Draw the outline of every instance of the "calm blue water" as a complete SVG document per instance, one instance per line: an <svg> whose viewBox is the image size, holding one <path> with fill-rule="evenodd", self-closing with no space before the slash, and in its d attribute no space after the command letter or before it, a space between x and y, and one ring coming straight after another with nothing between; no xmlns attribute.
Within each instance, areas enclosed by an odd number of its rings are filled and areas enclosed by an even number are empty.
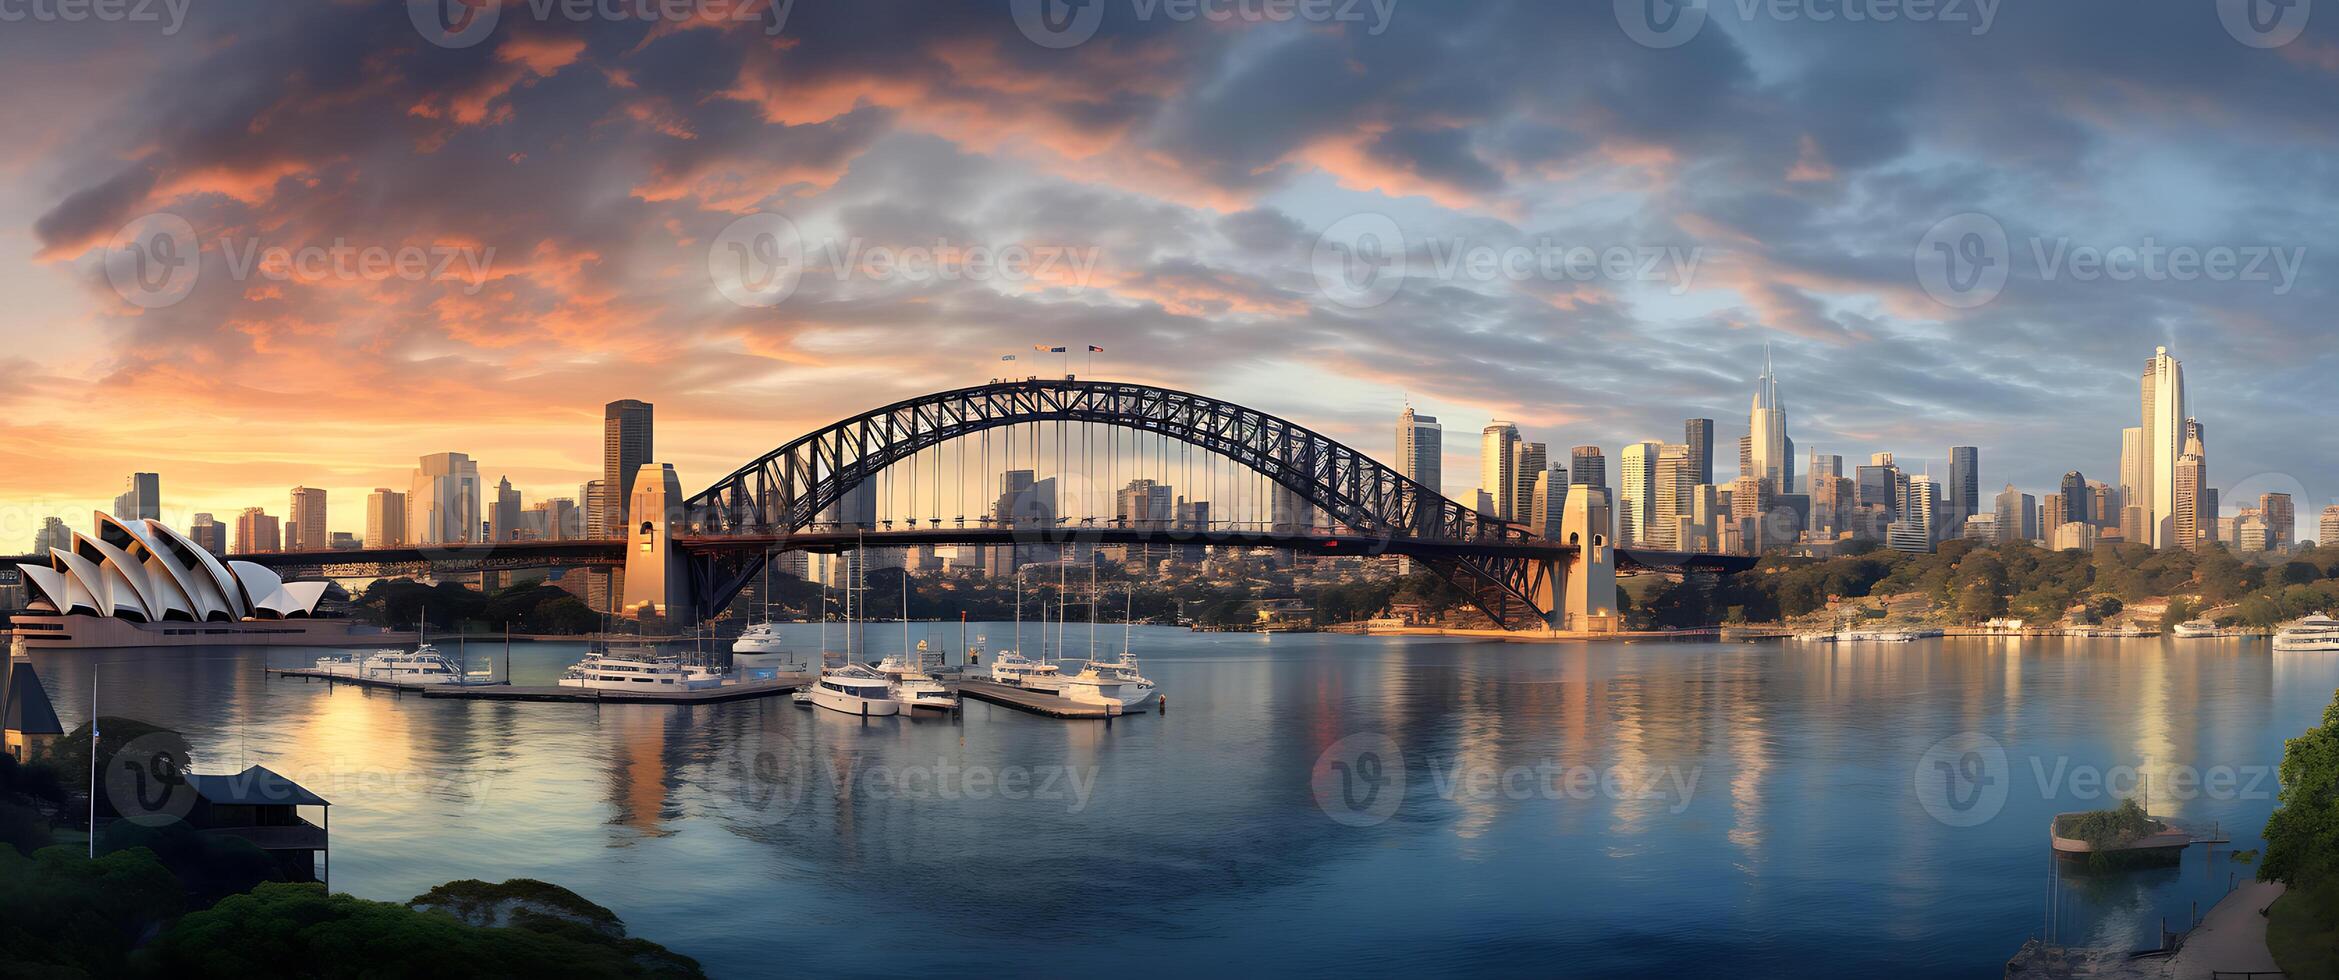
<svg viewBox="0 0 2339 980"><path fill-rule="evenodd" d="M266 763L331 798L334 888L399 902L447 879L533 877L560 883L616 910L636 933L698 958L717 976L1041 973L1613 973L1764 976L1992 976L2025 938L2051 929L2066 944L2138 948L2226 890L2229 848L2192 848L2179 869L2057 878L2044 837L2052 813L2110 805L2088 774L2161 773L2144 792L2154 812L2230 830L2237 848L2259 848L2283 740L2313 724L2339 684L2339 656L2271 653L2264 642L1954 640L1867 649L1765 644L1516 645L1443 639L1203 634L1152 628L1136 638L1147 672L1171 694L1168 713L1103 723L1062 723L974 703L961 720L854 720L777 701L686 708L449 702L262 677L262 662L305 663L300 651L53 653L36 659L69 728L85 718L94 663L106 710L180 727L195 742L199 772ZM519 683L548 683L581 647L516 643L511 667ZM872 649L892 650L896 635L872 626Z"/></svg>

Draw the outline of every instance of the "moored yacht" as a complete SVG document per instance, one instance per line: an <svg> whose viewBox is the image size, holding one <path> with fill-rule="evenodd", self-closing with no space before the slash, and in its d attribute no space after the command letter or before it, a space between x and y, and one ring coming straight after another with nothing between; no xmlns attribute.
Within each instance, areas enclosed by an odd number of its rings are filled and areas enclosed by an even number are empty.
<svg viewBox="0 0 2339 980"><path fill-rule="evenodd" d="M846 714L865 717L897 715L903 704L893 698L890 683L883 675L865 665L849 664L843 667L825 671L810 690L810 701L816 706Z"/></svg>
<svg viewBox="0 0 2339 980"><path fill-rule="evenodd" d="M331 677L409 685L422 685L462 683L463 671L429 643L422 643L414 650L384 649L362 656L319 657L314 664L319 672Z"/></svg>
<svg viewBox="0 0 2339 980"><path fill-rule="evenodd" d="M2283 627L2275 636L2273 649L2282 652L2339 652L2339 622L2323 614L2314 614Z"/></svg>
<svg viewBox="0 0 2339 980"><path fill-rule="evenodd" d="M2217 638L2227 634L2213 621L2205 619L2197 619L2178 624L2172 628L2171 633L2175 638L2183 639L2198 638Z"/></svg>
<svg viewBox="0 0 2339 980"><path fill-rule="evenodd" d="M700 690L722 686L725 679L721 673L702 666L683 663L679 658L659 656L652 647L610 649L591 654L566 670L558 682L559 686L609 691L657 691Z"/></svg>
<svg viewBox="0 0 2339 980"><path fill-rule="evenodd" d="M1018 651L1008 650L995 653L990 670L991 680L1002 684L1053 693L1061 685L1062 676L1058 665L1024 658Z"/></svg>
<svg viewBox="0 0 2339 980"><path fill-rule="evenodd" d="M734 653L764 654L784 652L781 636L776 624L768 621L749 625L735 641L733 647Z"/></svg>
<svg viewBox="0 0 2339 980"><path fill-rule="evenodd" d="M877 672L888 679L891 695L905 711L916 709L944 711L957 710L960 701L947 688L922 668L906 664L898 657L888 657L877 666Z"/></svg>

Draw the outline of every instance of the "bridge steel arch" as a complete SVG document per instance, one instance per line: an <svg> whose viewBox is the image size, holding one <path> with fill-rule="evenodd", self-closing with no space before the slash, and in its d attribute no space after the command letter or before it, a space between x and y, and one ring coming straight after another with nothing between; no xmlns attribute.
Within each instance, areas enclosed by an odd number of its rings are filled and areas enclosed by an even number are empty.
<svg viewBox="0 0 2339 980"><path fill-rule="evenodd" d="M1377 540L1383 553L1414 553L1413 544L1432 545L1416 559L1470 596L1474 604L1509 630L1548 627L1549 577L1576 549L1536 536L1524 526L1479 514L1366 455L1296 423L1221 399L1142 384L1061 378L1027 378L956 389L908 399L832 423L745 465L683 503L681 516L693 535L788 535L814 527L821 512L852 489L923 450L989 429L1034 422L1086 422L1162 434L1241 464L1315 504L1333 524ZM692 600L703 617L721 610L754 571L722 576L702 560L690 568ZM1454 544L1512 545L1507 554L1471 555ZM1078 530L1032 528L1033 533L1076 541ZM1548 545L1549 557L1519 557L1518 546Z"/></svg>

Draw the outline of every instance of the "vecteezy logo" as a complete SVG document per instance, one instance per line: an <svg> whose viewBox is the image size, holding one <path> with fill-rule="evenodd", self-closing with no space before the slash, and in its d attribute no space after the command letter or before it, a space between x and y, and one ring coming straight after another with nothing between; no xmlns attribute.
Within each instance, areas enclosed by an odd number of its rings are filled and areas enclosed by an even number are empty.
<svg viewBox="0 0 2339 980"><path fill-rule="evenodd" d="M2005 229L1994 217L1978 212L1966 212L1946 218L1932 226L1917 244L1913 258L1917 279L1923 290L1937 302L1956 309L1972 309L1994 300L2006 286L2009 275L2009 246Z"/></svg>
<svg viewBox="0 0 2339 980"><path fill-rule="evenodd" d="M1399 291L1407 274L1407 245L1401 228L1389 216L1377 213L1362 213L1346 216L1325 229L1314 245L1311 256L1311 269L1321 292L1335 303L1355 309L1374 308L1388 301Z"/></svg>
<svg viewBox="0 0 2339 980"><path fill-rule="evenodd" d="M782 214L764 212L744 216L730 223L710 245L707 261L711 279L724 297L745 307L770 307L785 301L800 284L804 268L804 244L797 226Z"/></svg>
<svg viewBox="0 0 2339 980"><path fill-rule="evenodd" d="M1708 16L1707 0L1614 0L1614 12L1618 23L1632 41L1653 49L1670 49L1687 43L1699 33Z"/></svg>
<svg viewBox="0 0 2339 980"><path fill-rule="evenodd" d="M473 46L486 39L492 31L500 15L501 0L406 0L410 19L419 33L428 41L443 48L458 49Z"/></svg>
<svg viewBox="0 0 2339 980"><path fill-rule="evenodd" d="M1960 828L1976 826L1994 818L2004 806L2010 789L2010 776L2005 749L1994 739L1981 733L1965 732L1935 743L1919 761L1913 776L1915 794L1926 811L1942 824Z"/></svg>
<svg viewBox="0 0 2339 980"><path fill-rule="evenodd" d="M1333 820L1346 826L1363 827L1378 825L1393 816L1403 801L1406 785L1405 764L1401 750L1392 738L1379 733L1360 733L1341 739L1320 755L1311 774L1311 790L1318 808Z"/></svg>
<svg viewBox="0 0 2339 980"><path fill-rule="evenodd" d="M2238 42L2254 48L2269 49L2284 46L2299 37L2306 27L2311 14L2312 0L2218 0L2218 15L2227 32Z"/></svg>
<svg viewBox="0 0 2339 980"><path fill-rule="evenodd" d="M1084 43L1097 33L1103 17L1103 0L1013 0L1012 13L1019 29L1033 43L1052 49L1065 49Z"/></svg>
<svg viewBox="0 0 2339 980"><path fill-rule="evenodd" d="M133 739L104 762L103 779L107 801L120 816L140 826L160 826L180 820L192 809L196 793L185 777L189 762L183 741L174 735L156 732Z"/></svg>
<svg viewBox="0 0 2339 980"><path fill-rule="evenodd" d="M115 232L106 249L103 262L109 282L126 301L146 309L166 307L181 301L192 291L200 272L199 248L193 228L186 220L168 212L155 212L134 219Z"/></svg>
<svg viewBox="0 0 2339 980"><path fill-rule="evenodd" d="M732 741L711 772L717 794L724 799L723 817L736 824L768 826L778 824L795 812L804 797L812 769L810 755L789 738L776 732L756 732Z"/></svg>

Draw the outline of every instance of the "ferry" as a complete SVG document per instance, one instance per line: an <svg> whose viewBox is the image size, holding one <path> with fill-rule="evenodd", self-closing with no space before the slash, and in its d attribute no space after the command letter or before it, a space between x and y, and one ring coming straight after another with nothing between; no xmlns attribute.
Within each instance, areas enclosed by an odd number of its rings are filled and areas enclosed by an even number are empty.
<svg viewBox="0 0 2339 980"><path fill-rule="evenodd" d="M609 691L657 691L702 690L721 686L725 680L723 673L698 665L686 665L676 657L661 657L651 648L609 650L592 654L566 670L558 682L559 686Z"/></svg>
<svg viewBox="0 0 2339 980"><path fill-rule="evenodd" d="M2339 622L2323 614L2314 614L2286 626L2275 635L2273 649L2279 652L2339 652Z"/></svg>
<svg viewBox="0 0 2339 980"><path fill-rule="evenodd" d="M326 676L407 685L457 684L464 680L464 672L429 643L422 643L415 650L391 649L378 650L361 658L354 656L321 657L315 661L315 669Z"/></svg>

